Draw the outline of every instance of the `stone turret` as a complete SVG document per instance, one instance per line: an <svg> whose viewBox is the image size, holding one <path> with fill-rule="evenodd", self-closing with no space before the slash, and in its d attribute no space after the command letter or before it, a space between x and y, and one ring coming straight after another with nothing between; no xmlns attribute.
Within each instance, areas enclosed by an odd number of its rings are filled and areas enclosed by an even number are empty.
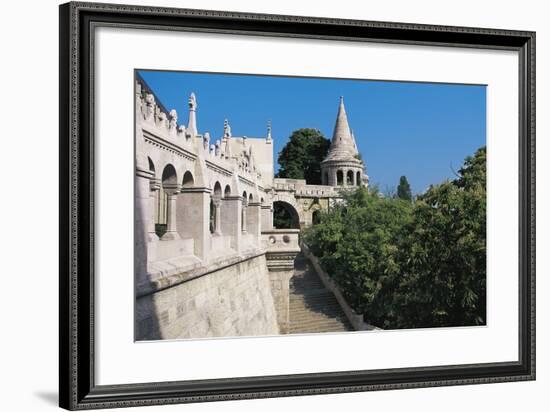
<svg viewBox="0 0 550 412"><path fill-rule="evenodd" d="M366 174L364 176L364 164L360 157L355 140L354 136L349 124L344 104L344 100L341 96L336 121L329 151L325 159L321 162L322 180L322 184L333 186L367 186Z"/></svg>

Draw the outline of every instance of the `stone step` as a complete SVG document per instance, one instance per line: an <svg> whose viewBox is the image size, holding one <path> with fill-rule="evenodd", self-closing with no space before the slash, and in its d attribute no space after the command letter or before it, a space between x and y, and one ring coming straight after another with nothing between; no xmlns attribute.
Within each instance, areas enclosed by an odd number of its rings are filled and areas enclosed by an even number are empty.
<svg viewBox="0 0 550 412"><path fill-rule="evenodd" d="M338 328L346 330L348 325L342 322L316 321L318 322L312 321L307 322L291 323L289 328L291 329L295 328L296 329L302 328L306 329L311 328Z"/></svg>
<svg viewBox="0 0 550 412"><path fill-rule="evenodd" d="M289 315L293 317L310 316L321 316L330 317L345 318L345 314L336 308L317 308L312 307L308 308L290 308Z"/></svg>
<svg viewBox="0 0 550 412"><path fill-rule="evenodd" d="M339 307L331 306L328 307L324 306L309 306L307 307L303 306L297 307L299 306L295 306L290 308L289 312L294 315L298 315L302 313L318 313L322 315L326 315L333 316L342 314Z"/></svg>
<svg viewBox="0 0 550 412"><path fill-rule="evenodd" d="M317 293L309 295L291 295L289 301L292 302L303 302L324 301L328 303L328 302L332 301L337 302L336 298L332 295L332 293L325 292L323 293Z"/></svg>
<svg viewBox="0 0 550 412"><path fill-rule="evenodd" d="M301 255L299 255L295 262L295 273L290 282L289 313L289 333L307 333L340 332L353 330L332 292L326 289L324 285L316 273L312 268L308 260Z"/></svg>
<svg viewBox="0 0 550 412"><path fill-rule="evenodd" d="M343 318L298 318L290 322L290 325L300 325L298 324L306 325L311 323L315 323L320 324L318 323L333 324L337 324L345 326L348 326L348 322L347 319Z"/></svg>
<svg viewBox="0 0 550 412"><path fill-rule="evenodd" d="M331 328L327 327L316 327L306 328L302 327L292 328L293 327L289 328L289 332L292 334L309 333L316 333L339 332L346 332L350 330L350 329L343 327L335 327Z"/></svg>

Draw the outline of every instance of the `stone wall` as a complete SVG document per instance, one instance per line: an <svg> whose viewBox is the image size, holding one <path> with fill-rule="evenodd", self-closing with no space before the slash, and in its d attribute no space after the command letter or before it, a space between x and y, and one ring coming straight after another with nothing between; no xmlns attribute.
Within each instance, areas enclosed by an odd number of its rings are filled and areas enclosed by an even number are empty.
<svg viewBox="0 0 550 412"><path fill-rule="evenodd" d="M271 291L271 284L264 254L260 254L168 288L137 298L136 305L136 340L145 340L241 336L274 335L279 334L276 310Z"/></svg>

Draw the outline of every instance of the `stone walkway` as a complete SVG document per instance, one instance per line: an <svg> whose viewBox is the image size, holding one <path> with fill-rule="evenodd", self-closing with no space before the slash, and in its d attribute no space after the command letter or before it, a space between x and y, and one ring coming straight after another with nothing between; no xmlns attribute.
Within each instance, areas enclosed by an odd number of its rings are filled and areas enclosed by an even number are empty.
<svg viewBox="0 0 550 412"><path fill-rule="evenodd" d="M341 332L354 330L350 324L332 292L326 289L307 258L301 254L296 258L295 265L295 272L290 281L290 334L305 333L334 332Z"/></svg>

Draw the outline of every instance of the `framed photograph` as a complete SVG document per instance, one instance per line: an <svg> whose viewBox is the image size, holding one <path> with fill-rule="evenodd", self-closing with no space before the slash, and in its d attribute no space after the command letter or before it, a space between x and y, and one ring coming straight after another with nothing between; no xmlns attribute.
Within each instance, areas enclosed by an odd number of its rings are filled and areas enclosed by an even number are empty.
<svg viewBox="0 0 550 412"><path fill-rule="evenodd" d="M535 379L535 33L519 31L89 3L67 3L60 7L60 407L72 410L531 380Z"/></svg>

